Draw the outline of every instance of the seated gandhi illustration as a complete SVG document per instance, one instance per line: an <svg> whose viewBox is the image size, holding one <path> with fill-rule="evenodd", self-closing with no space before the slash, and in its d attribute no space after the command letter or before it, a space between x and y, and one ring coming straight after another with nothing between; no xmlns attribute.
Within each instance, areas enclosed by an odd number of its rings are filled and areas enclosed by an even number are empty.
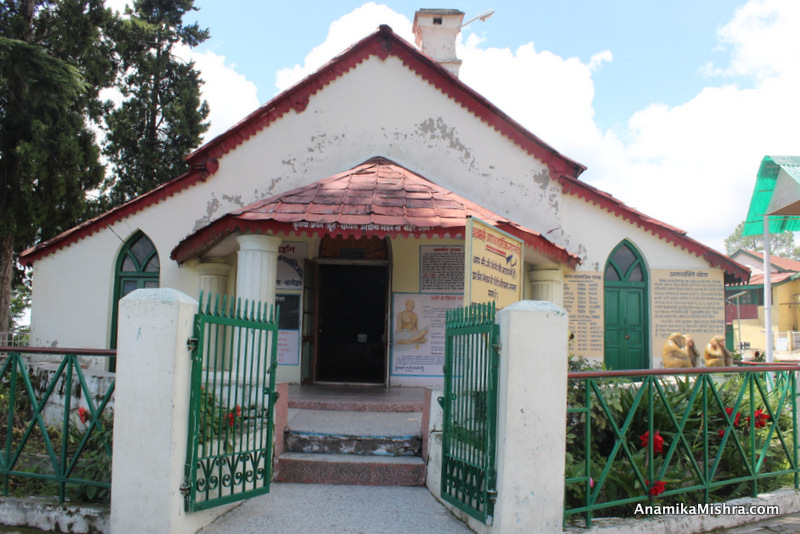
<svg viewBox="0 0 800 534"><path fill-rule="evenodd" d="M419 329L418 320L418 316L414 311L415 307L415 303L413 299L408 299L405 304L405 310L398 314L397 334L396 338L399 345L419 345L427 342L428 329Z"/></svg>
<svg viewBox="0 0 800 534"><path fill-rule="evenodd" d="M705 364L706 367L722 366L733 366L732 355L725 346L725 338L721 335L717 335L712 338L706 347L704 352Z"/></svg>
<svg viewBox="0 0 800 534"><path fill-rule="evenodd" d="M694 342L690 336L685 336L678 333L673 333L668 338L663 348L662 355L662 359L664 368L677 368L696 367L698 363L699 355L695 347Z"/></svg>

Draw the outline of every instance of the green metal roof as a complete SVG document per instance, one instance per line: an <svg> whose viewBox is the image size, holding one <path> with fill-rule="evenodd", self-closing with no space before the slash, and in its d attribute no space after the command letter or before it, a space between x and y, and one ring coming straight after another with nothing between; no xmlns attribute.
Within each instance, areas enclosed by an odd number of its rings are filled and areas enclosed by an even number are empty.
<svg viewBox="0 0 800 534"><path fill-rule="evenodd" d="M793 180L800 193L800 156L765 156L761 163L742 234L744 236L763 234L763 215L768 212L781 170ZM795 215L770 216L769 229L771 234L777 234L787 231L800 231L800 211Z"/></svg>

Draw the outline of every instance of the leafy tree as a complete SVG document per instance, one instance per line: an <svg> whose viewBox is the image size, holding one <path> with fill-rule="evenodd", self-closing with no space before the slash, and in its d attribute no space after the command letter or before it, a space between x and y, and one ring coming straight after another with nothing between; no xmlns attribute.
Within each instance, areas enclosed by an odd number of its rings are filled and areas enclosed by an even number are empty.
<svg viewBox="0 0 800 534"><path fill-rule="evenodd" d="M102 182L103 168L99 161L99 150L88 121L99 117L104 109L97 96L101 88L112 81L115 69L103 31L112 18L100 0L4 0L0 12L0 155L0 329L5 330L10 321L11 289L16 265L15 254L40 240L44 240L74 225L84 217L86 208L85 191L95 188Z"/></svg>
<svg viewBox="0 0 800 534"><path fill-rule="evenodd" d="M194 47L206 40L210 34L196 24L184 25L183 18L189 12L194 10L194 0L136 0L117 30L116 40L124 74L120 89L126 101L107 118L108 135L104 153L114 169L105 185L111 206L118 205L184 173L187 169L184 158L191 149L197 146L208 126L204 121L208 114L208 105L200 99L201 80L192 62L185 62L175 56L175 48L179 45Z"/></svg>
<svg viewBox="0 0 800 534"><path fill-rule="evenodd" d="M737 226L735 230L724 242L727 255L731 255L740 249L755 251L763 251L763 235L746 236L742 236L744 225L744 221ZM779 234L772 234L770 237L770 254L781 257L791 259L800 259L800 247L795 245L793 232L789 231Z"/></svg>

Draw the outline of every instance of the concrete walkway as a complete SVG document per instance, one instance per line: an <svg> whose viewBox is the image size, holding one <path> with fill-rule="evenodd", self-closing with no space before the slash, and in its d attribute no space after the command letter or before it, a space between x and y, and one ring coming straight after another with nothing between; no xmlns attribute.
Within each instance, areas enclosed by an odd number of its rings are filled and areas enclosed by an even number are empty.
<svg viewBox="0 0 800 534"><path fill-rule="evenodd" d="M729 529L722 529L714 530L712 534L791 534L800 532L800 514L795 513L772 518Z"/></svg>
<svg viewBox="0 0 800 534"><path fill-rule="evenodd" d="M303 532L324 534L345 533L372 534L401 534L414 533L437 534L462 534L472 532L465 524L456 518L423 487L397 487L280 483L272 482L270 494L248 500L230 511L202 530L197 534L257 534Z"/></svg>

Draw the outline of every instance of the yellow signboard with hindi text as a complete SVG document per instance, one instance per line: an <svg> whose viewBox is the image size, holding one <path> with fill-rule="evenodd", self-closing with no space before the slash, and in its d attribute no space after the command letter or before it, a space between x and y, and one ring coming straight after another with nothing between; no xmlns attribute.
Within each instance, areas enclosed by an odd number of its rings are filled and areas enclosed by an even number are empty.
<svg viewBox="0 0 800 534"><path fill-rule="evenodd" d="M522 299L523 245L521 240L476 218L468 217L466 222L465 243L465 287L464 304L495 302L498 310Z"/></svg>

